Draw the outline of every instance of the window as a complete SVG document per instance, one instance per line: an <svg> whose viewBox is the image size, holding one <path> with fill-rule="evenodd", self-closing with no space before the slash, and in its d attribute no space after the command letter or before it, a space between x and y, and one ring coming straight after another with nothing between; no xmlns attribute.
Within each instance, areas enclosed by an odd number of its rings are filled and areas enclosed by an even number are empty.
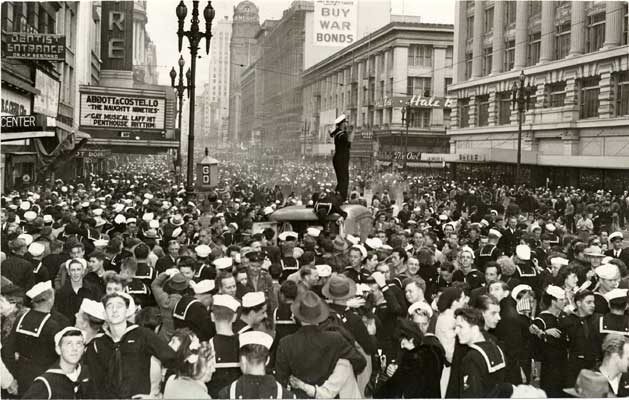
<svg viewBox="0 0 629 400"><path fill-rule="evenodd" d="M507 125L511 123L511 92L502 92L497 94L498 108L498 125Z"/></svg>
<svg viewBox="0 0 629 400"><path fill-rule="evenodd" d="M410 45L408 52L408 62L410 66L432 66L432 54L433 50L432 46L428 45Z"/></svg>
<svg viewBox="0 0 629 400"><path fill-rule="evenodd" d="M586 37L587 42L586 46L587 52L593 52L599 50L603 46L605 39L605 12L601 12L587 17L587 30Z"/></svg>
<svg viewBox="0 0 629 400"><path fill-rule="evenodd" d="M477 121L477 126L488 126L489 102L489 95L483 95L481 96L477 96L476 100L477 114L476 113Z"/></svg>
<svg viewBox="0 0 629 400"><path fill-rule="evenodd" d="M394 81L393 78L389 78L389 80L388 93L389 97L393 97L393 85Z"/></svg>
<svg viewBox="0 0 629 400"><path fill-rule="evenodd" d="M510 24L515 22L516 7L516 1L505 1L504 7L505 13L505 20L507 24Z"/></svg>
<svg viewBox="0 0 629 400"><path fill-rule="evenodd" d="M469 98L465 98L467 99L458 99L457 103L459 119L459 126L460 128L469 127Z"/></svg>
<svg viewBox="0 0 629 400"><path fill-rule="evenodd" d="M432 79L428 77L424 78L425 77L407 77L407 95L418 95L428 97L430 97L431 93L431 84Z"/></svg>
<svg viewBox="0 0 629 400"><path fill-rule="evenodd" d="M541 1L539 0L530 0L529 3L529 17L531 17L542 14L541 13Z"/></svg>
<svg viewBox="0 0 629 400"><path fill-rule="evenodd" d="M558 60L565 58L569 54L570 48L570 37L571 25L569 21L563 24L556 27L555 44L555 59Z"/></svg>
<svg viewBox="0 0 629 400"><path fill-rule="evenodd" d="M629 115L629 71L625 71L616 75L616 81L617 85L616 92L616 116Z"/></svg>
<svg viewBox="0 0 629 400"><path fill-rule="evenodd" d="M473 53L469 52L465 54L465 79L469 79L471 77L472 69L472 65Z"/></svg>
<svg viewBox="0 0 629 400"><path fill-rule="evenodd" d="M469 40L473 38L474 26L474 17L472 16L468 16L467 19L466 31L467 39Z"/></svg>
<svg viewBox="0 0 629 400"><path fill-rule="evenodd" d="M32 2L34 3L27 3L27 22L29 26L33 29L38 29L39 23L38 19L39 13L39 8L40 8L38 3Z"/></svg>
<svg viewBox="0 0 629 400"><path fill-rule="evenodd" d="M563 107L566 99L566 82L555 82L547 85L544 89L546 93L546 100L544 104L544 108L553 107Z"/></svg>
<svg viewBox="0 0 629 400"><path fill-rule="evenodd" d="M3 2L1 7L2 23L2 30L9 32L13 32L13 23L14 17L13 13L14 9L12 3Z"/></svg>
<svg viewBox="0 0 629 400"><path fill-rule="evenodd" d="M490 47L489 48L485 48L483 49L482 70L482 74L484 75L488 75L491 73L492 61L492 55L493 49L494 48Z"/></svg>
<svg viewBox="0 0 629 400"><path fill-rule="evenodd" d="M452 67L453 63L453 46L448 46L446 49L446 67Z"/></svg>
<svg viewBox="0 0 629 400"><path fill-rule="evenodd" d="M628 40L629 32L629 6L626 2L624 6L623 29L623 34L621 40L621 45L626 45Z"/></svg>
<svg viewBox="0 0 629 400"><path fill-rule="evenodd" d="M537 32L530 35L528 35L527 60L527 65L530 66L537 64L539 62L540 56L541 32Z"/></svg>
<svg viewBox="0 0 629 400"><path fill-rule="evenodd" d="M452 83L452 78L445 78L445 80L444 95L446 95L447 97L448 88Z"/></svg>
<svg viewBox="0 0 629 400"><path fill-rule="evenodd" d="M493 6L492 8L485 9L484 14L484 21L483 19L484 25L484 32L487 33L493 31L494 10Z"/></svg>
<svg viewBox="0 0 629 400"><path fill-rule="evenodd" d="M504 71L510 71L514 66L515 44L515 40L510 40L505 43L504 67Z"/></svg>
<svg viewBox="0 0 629 400"><path fill-rule="evenodd" d="M415 128L421 128L426 129L430 128L431 109L427 108L422 108L418 109L411 109L410 116L409 114L410 119L409 126Z"/></svg>
<svg viewBox="0 0 629 400"><path fill-rule="evenodd" d="M598 117L599 99L599 94L600 90L599 83L600 79L599 76L582 79L580 82L581 95L580 102L581 107L580 110L580 118L584 119L589 118Z"/></svg>

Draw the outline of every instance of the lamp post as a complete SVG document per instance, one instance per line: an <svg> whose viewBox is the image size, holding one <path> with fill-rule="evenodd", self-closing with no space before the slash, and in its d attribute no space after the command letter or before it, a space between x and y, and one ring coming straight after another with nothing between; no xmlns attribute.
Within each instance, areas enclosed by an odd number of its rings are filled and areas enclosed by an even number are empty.
<svg viewBox="0 0 629 400"><path fill-rule="evenodd" d="M185 61L181 55L178 61L179 71L179 79L177 84L175 84L175 80L177 77L177 73L173 66L170 72L171 85L175 90L176 96L178 100L178 126L180 131L179 142L179 146L175 166L179 168L179 173L176 174L177 183L180 184L182 173L181 169L182 165L181 152L182 154L182 111L183 93L187 90L189 95L190 75L186 72L187 85L184 85L183 78L183 68L185 64Z"/></svg>
<svg viewBox="0 0 629 400"><path fill-rule="evenodd" d="M404 152L403 157L403 166L405 170L407 166L408 146L408 138L410 121L412 117L411 112L410 102L407 102L405 106L402 109L402 123L405 124Z"/></svg>
<svg viewBox="0 0 629 400"><path fill-rule="evenodd" d="M187 13L187 8L182 0L176 8L176 13L178 21L178 32L177 30L179 52L181 52L184 37L188 38L191 57L191 66L186 76L190 75L188 82L188 96L190 100L190 111L189 122L188 145L187 176L186 189L190 197L194 191L193 182L194 160L194 139L195 97L196 60L200 42L204 37L206 40L206 53L209 54L210 43L212 35L211 32L212 21L215 15L215 11L210 0L203 11L205 22L205 32L199 31L199 0L193 0L193 5L191 26L189 31L184 31L183 27Z"/></svg>
<svg viewBox="0 0 629 400"><path fill-rule="evenodd" d="M519 81L514 82L512 86L512 108L517 106L518 116L518 128L517 151L516 178L516 185L520 184L521 154L522 126L524 112L529 110L531 102L531 95L536 88L530 84L530 78L528 83L525 87L525 75L523 70L519 77Z"/></svg>

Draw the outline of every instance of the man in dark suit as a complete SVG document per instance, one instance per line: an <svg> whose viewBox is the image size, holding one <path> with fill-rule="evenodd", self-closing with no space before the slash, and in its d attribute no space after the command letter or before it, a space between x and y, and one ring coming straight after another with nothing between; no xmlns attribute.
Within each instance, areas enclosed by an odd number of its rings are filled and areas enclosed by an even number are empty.
<svg viewBox="0 0 629 400"><path fill-rule="evenodd" d="M605 256L613 257L619 259L625 263L625 265L629 265L629 249L622 247L624 237L621 232L618 231L613 233L609 236L609 240L612 244L612 248L604 252Z"/></svg>
<svg viewBox="0 0 629 400"><path fill-rule="evenodd" d="M27 250L26 242L21 238L17 238L10 243L11 252L7 258L2 264L1 274L14 284L26 290L30 289L34 285L35 279L33 272L33 265L25 257Z"/></svg>
<svg viewBox="0 0 629 400"><path fill-rule="evenodd" d="M508 225L506 229L502 232L502 236L499 241L498 247L502 249L505 254L510 256L514 254L515 247L519 243L520 233L517 228L517 219L514 215L508 218Z"/></svg>

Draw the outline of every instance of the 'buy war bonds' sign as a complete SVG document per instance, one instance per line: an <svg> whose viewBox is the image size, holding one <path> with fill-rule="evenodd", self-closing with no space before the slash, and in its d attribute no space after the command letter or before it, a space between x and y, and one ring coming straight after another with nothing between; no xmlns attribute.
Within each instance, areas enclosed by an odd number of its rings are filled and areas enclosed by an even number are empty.
<svg viewBox="0 0 629 400"><path fill-rule="evenodd" d="M80 110L81 114L80 123L81 127L92 128L100 128L120 130L164 130L165 126L166 98L148 97L86 93L81 93L81 101Z"/></svg>
<svg viewBox="0 0 629 400"><path fill-rule="evenodd" d="M324 46L346 46L357 40L357 0L315 0L314 28L314 44Z"/></svg>

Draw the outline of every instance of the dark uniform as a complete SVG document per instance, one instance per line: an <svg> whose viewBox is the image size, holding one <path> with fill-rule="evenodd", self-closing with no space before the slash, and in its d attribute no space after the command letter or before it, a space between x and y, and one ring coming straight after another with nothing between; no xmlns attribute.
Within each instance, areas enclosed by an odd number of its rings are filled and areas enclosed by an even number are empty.
<svg viewBox="0 0 629 400"><path fill-rule="evenodd" d="M23 397L27 399L79 399L92 398L90 391L90 383L87 369L79 365L79 370L75 380L70 377L56 364L34 380L26 392Z"/></svg>
<svg viewBox="0 0 629 400"><path fill-rule="evenodd" d="M540 388L544 390L549 397L563 397L563 382L564 370L567 360L567 353L565 337L556 338L549 335L544 335L537 342L536 359L541 362L540 381ZM553 328L560 329L560 318L547 311L543 311L533 320L533 324L543 331Z"/></svg>
<svg viewBox="0 0 629 400"><path fill-rule="evenodd" d="M281 282L285 280L292 274L298 271L300 267L298 260L291 256L287 257L282 257L280 260L280 264L282 267L282 271Z"/></svg>
<svg viewBox="0 0 629 400"><path fill-rule="evenodd" d="M564 387L572 387L581 369L593 369L600 358L600 348L594 339L596 335L596 320L595 316L581 317L571 314L560 320L560 329L566 336L568 344L568 361L566 365Z"/></svg>
<svg viewBox="0 0 629 400"><path fill-rule="evenodd" d="M492 261L496 261L502 254L502 252L496 245L492 244L485 244L484 246L480 247L475 259L476 259L476 266L478 270L484 273L485 266L488 262Z"/></svg>
<svg viewBox="0 0 629 400"><path fill-rule="evenodd" d="M4 354L3 359L8 360L7 366L18 382L18 393L21 397L31 384L34 378L41 374L59 358L55 350L54 335L65 326L50 314L34 310L29 310L19 319L2 350Z"/></svg>
<svg viewBox="0 0 629 400"><path fill-rule="evenodd" d="M291 391L285 388L271 375L244 375L221 390L217 398L226 399L295 399L296 397Z"/></svg>
<svg viewBox="0 0 629 400"><path fill-rule="evenodd" d="M461 393L458 397L463 398L510 397L512 389L511 385L505 383L505 358L499 346L489 340L468 345L470 349L465 355L462 360L462 369L461 373L462 379L460 386Z"/></svg>
<svg viewBox="0 0 629 400"><path fill-rule="evenodd" d="M620 315L609 313L602 315L595 315L595 323L596 341L599 347L601 346L606 336L611 333L622 335L626 338L629 338L629 316L625 314Z"/></svg>
<svg viewBox="0 0 629 400"><path fill-rule="evenodd" d="M603 294L598 291L595 291L594 294L595 305L595 309L594 313L599 314L605 314L609 312L610 310L608 301Z"/></svg>
<svg viewBox="0 0 629 400"><path fill-rule="evenodd" d="M348 307L335 304L330 304L329 307L331 312L336 313L340 320L356 341L361 347L364 352L370 357L377 353L377 344L374 336L369 335L367 329L360 316L350 309Z"/></svg>
<svg viewBox="0 0 629 400"><path fill-rule="evenodd" d="M349 167L351 143L349 140L349 133L345 131L338 131L334 136L335 152L333 158L333 165L337 179L336 191L338 191L343 201L347 199L349 187Z"/></svg>
<svg viewBox="0 0 629 400"><path fill-rule="evenodd" d="M237 319L232 325L233 329L237 334L241 334L248 331L253 330L253 328L241 319Z"/></svg>
<svg viewBox="0 0 629 400"><path fill-rule="evenodd" d="M219 396L219 392L226 386L238 379L241 375L239 360L239 339L237 335L229 336L218 334L209 340L214 349L215 359L215 371L212 376L211 380L207 384L208 392L212 398L226 398L228 397Z"/></svg>
<svg viewBox="0 0 629 400"><path fill-rule="evenodd" d="M173 310L173 320L175 329L185 328L189 328L196 334L200 341L208 341L215 333L215 329L209 313L205 306L199 301L193 297L188 295L185 295L177 302Z"/></svg>
<svg viewBox="0 0 629 400"><path fill-rule="evenodd" d="M205 263L201 263L198 267L194 275L193 280L197 283L203 280L214 280L216 277L216 270L213 265L209 265Z"/></svg>
<svg viewBox="0 0 629 400"><path fill-rule="evenodd" d="M528 285L532 288L535 293L537 298L541 297L542 292L541 283L541 278L534 264L529 261L522 263L516 264L516 271L514 276L519 280L520 284L524 284Z"/></svg>

